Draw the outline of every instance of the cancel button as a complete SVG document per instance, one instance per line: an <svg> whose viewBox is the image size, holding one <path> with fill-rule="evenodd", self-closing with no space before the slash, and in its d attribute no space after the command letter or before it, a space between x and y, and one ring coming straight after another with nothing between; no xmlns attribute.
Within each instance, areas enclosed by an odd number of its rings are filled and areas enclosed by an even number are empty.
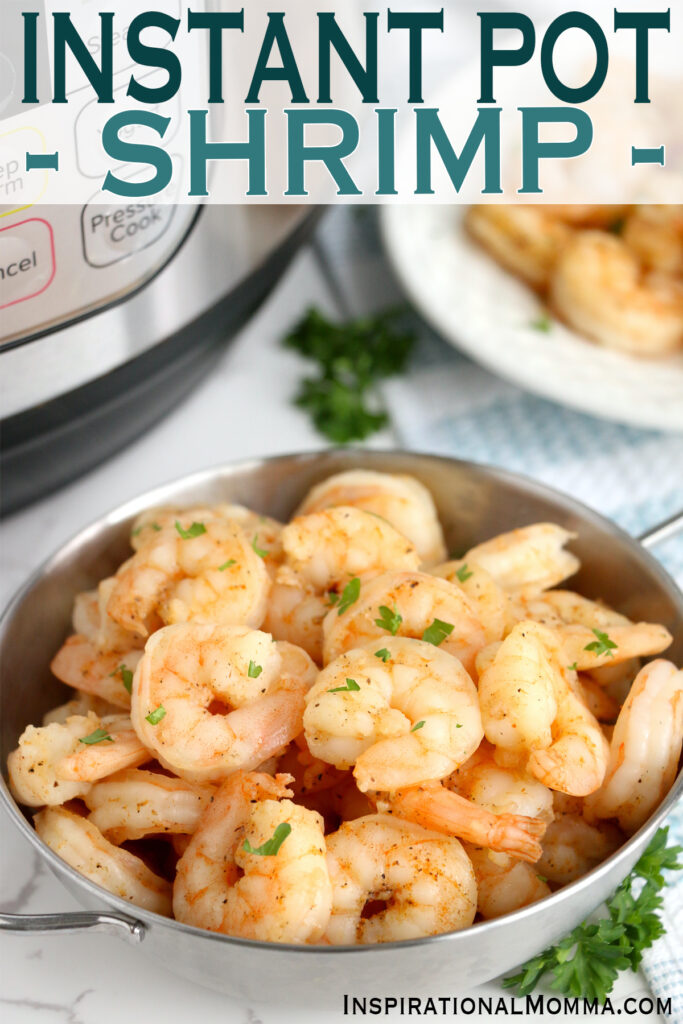
<svg viewBox="0 0 683 1024"><path fill-rule="evenodd" d="M82 228L85 260L93 267L106 267L150 246L163 236L173 217L175 210L171 204L137 204L109 205L90 204L82 211Z"/></svg>

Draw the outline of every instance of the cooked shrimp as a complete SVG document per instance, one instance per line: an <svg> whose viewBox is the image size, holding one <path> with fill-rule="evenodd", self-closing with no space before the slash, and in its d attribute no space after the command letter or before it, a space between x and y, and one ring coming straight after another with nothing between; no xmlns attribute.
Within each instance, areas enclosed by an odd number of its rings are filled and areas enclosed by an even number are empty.
<svg viewBox="0 0 683 1024"><path fill-rule="evenodd" d="M181 517L172 524L164 526L119 568L107 608L108 614L123 627L146 637L161 623L171 624L192 621L211 621L221 624L243 623L253 627L260 625L265 614L270 580L264 561L239 527L229 521L219 519L193 520L189 517Z"/></svg>
<svg viewBox="0 0 683 1024"><path fill-rule="evenodd" d="M257 546L263 553L263 557L268 569L274 571L282 560L282 547L281 538L282 524L273 518L255 512L239 504L221 503L211 506L196 506L184 509L170 508L148 508L135 519L131 533L131 544L135 550L141 550L162 529L174 527L176 520L195 522L204 522L211 519L220 519L234 524L242 531L252 546Z"/></svg>
<svg viewBox="0 0 683 1024"><path fill-rule="evenodd" d="M626 205L608 204L597 205L593 204L586 205L580 204L544 204L540 209L547 215L569 224L585 227L589 226L594 227L612 228L630 213L631 207Z"/></svg>
<svg viewBox="0 0 683 1024"><path fill-rule="evenodd" d="M553 741L546 749L532 749L527 765L527 770L547 787L572 796L585 796L598 789L604 780L610 748L598 721L585 704L571 682L570 673L561 669L554 676L557 704L557 713L552 726Z"/></svg>
<svg viewBox="0 0 683 1024"><path fill-rule="evenodd" d="M575 664L578 671L587 671L641 657L656 655L667 649L672 642L672 636L663 625L643 622L624 625L610 625L606 630L596 631L580 625L568 625L558 627L555 632L561 642L567 664Z"/></svg>
<svg viewBox="0 0 683 1024"><path fill-rule="evenodd" d="M41 725L46 726L53 723L64 724L71 716L85 716L91 711L101 718L108 715L120 714L120 709L97 697L75 690L72 699L50 710L43 716Z"/></svg>
<svg viewBox="0 0 683 1024"><path fill-rule="evenodd" d="M377 641L341 656L324 669L307 695L303 729L312 754L342 769L355 765L354 776L360 790L391 790L447 776L475 751L484 736L475 686L458 660L431 644L415 640L390 637L382 641L381 652L385 660L377 655Z"/></svg>
<svg viewBox="0 0 683 1024"><path fill-rule="evenodd" d="M544 292L548 286L559 254L572 235L571 228L560 220L546 213L543 207L529 204L503 205L474 205L468 210L465 222L470 233L500 264L537 290Z"/></svg>
<svg viewBox="0 0 683 1024"><path fill-rule="evenodd" d="M392 813L399 818L411 821L428 829L456 836L460 839L519 857L527 861L534 862L540 858L542 850L539 841L546 829L546 822L536 818L506 813L494 813L438 783L432 782L408 789L399 790L390 795L388 803Z"/></svg>
<svg viewBox="0 0 683 1024"><path fill-rule="evenodd" d="M61 807L42 810L34 818L36 830L41 839L59 856L81 874L115 895L147 910L166 916L171 916L171 884L153 873L137 856L110 843L90 821Z"/></svg>
<svg viewBox="0 0 683 1024"><path fill-rule="evenodd" d="M636 254L622 239L602 232L587 231L575 236L560 255L552 281L551 297L554 308L571 327L602 345L635 355L654 356L672 352L683 344L683 285L671 275L644 272Z"/></svg>
<svg viewBox="0 0 683 1024"><path fill-rule="evenodd" d="M613 853L624 842L624 837L616 827L606 824L592 825L585 821L580 814L561 814L550 824L542 841L543 855L537 866L538 871L549 880L560 885L566 885L587 873Z"/></svg>
<svg viewBox="0 0 683 1024"><path fill-rule="evenodd" d="M264 941L306 944L320 940L329 919L332 902L332 891L326 860L322 820L318 814L285 799L287 777L240 773L224 782L199 824L188 847L178 863L173 898L174 915L182 922L222 933ZM267 854L262 847L282 835L284 825L290 828L276 851Z"/></svg>
<svg viewBox="0 0 683 1024"><path fill-rule="evenodd" d="M469 673L473 669L475 655L485 644L485 632L469 599L460 588L442 579L420 572L390 572L361 582L359 598L345 610L333 608L324 620L324 662L328 663L346 651L376 639L379 647L393 635L418 639L438 620L444 627L440 648L459 659Z"/></svg>
<svg viewBox="0 0 683 1024"><path fill-rule="evenodd" d="M551 895L551 891L541 872L540 865L533 865L509 858L502 863L487 849L467 844L465 848L472 865L477 885L477 910L485 920L493 919L520 909Z"/></svg>
<svg viewBox="0 0 683 1024"><path fill-rule="evenodd" d="M553 821L553 792L522 768L500 766L494 759L495 751L485 740L473 756L444 781L444 785L496 815L519 815L547 822Z"/></svg>
<svg viewBox="0 0 683 1024"><path fill-rule="evenodd" d="M498 585L515 596L532 597L556 585L579 570L580 562L574 555L563 549L568 541L577 538L575 534L553 523L539 523L501 534L469 550L462 560L468 564L472 563L485 569Z"/></svg>
<svg viewBox="0 0 683 1024"><path fill-rule="evenodd" d="M340 505L352 506L381 516L414 544L423 563L432 564L443 560L446 551L443 534L431 494L418 480L410 476L384 473L367 470L352 470L331 476L311 489L297 511L298 517Z"/></svg>
<svg viewBox="0 0 683 1024"><path fill-rule="evenodd" d="M149 755L133 734L128 719L116 717L101 719L91 712L86 715L75 715L68 718L64 724L54 723L40 727L28 726L19 739L19 745L8 757L8 770L11 789L18 801L28 806L57 805L85 794L94 780L123 768L149 760ZM98 729L104 733L101 740L84 745L81 740L96 734Z"/></svg>
<svg viewBox="0 0 683 1024"><path fill-rule="evenodd" d="M332 914L324 938L332 945L363 944L412 939L462 929L472 924L476 911L476 885L470 861L457 839L428 831L417 825L397 820L389 815L376 814L343 823L337 832L327 838L327 860L333 888ZM384 902L387 908L368 916L362 916L366 906L376 901Z"/></svg>
<svg viewBox="0 0 683 1024"><path fill-rule="evenodd" d="M132 676L142 655L142 650L132 649L125 651L104 652L84 637L77 634L68 638L53 659L50 666L53 673L59 680L76 689L100 698L117 707L129 710L131 702L130 692Z"/></svg>
<svg viewBox="0 0 683 1024"><path fill-rule="evenodd" d="M106 652L115 651L124 652L143 647L143 642L140 636L123 628L107 612L108 601L116 583L115 577L109 577L100 582L96 590L82 593L76 596L72 618L74 632L83 636L93 644L99 651Z"/></svg>
<svg viewBox="0 0 683 1024"><path fill-rule="evenodd" d="M635 832L648 818L672 786L676 775L683 741L683 672L667 661L660 659L646 665L637 676L630 693L619 714L611 742L607 771L603 786L585 802L586 817L592 818L615 818L628 834Z"/></svg>
<svg viewBox="0 0 683 1024"><path fill-rule="evenodd" d="M483 723L487 739L495 746L514 754L522 755L534 749L549 747L552 741L552 726L558 712L557 681L558 669L552 654L553 636L547 628L533 622L521 622L515 626L497 650L492 660L480 673L478 691Z"/></svg>
<svg viewBox="0 0 683 1024"><path fill-rule="evenodd" d="M673 275L683 276L683 206L645 205L637 207L633 214L625 220L622 236L624 243L635 252L643 265L651 270Z"/></svg>
<svg viewBox="0 0 683 1024"><path fill-rule="evenodd" d="M304 651L284 642L275 643L268 634L242 626L188 623L163 628L150 637L134 679L131 717L137 733L162 764L181 777L194 782L220 781L238 769L252 770L283 749L301 731L304 694L315 678L316 667ZM231 708L228 714L213 713L212 705L216 701Z"/></svg>
<svg viewBox="0 0 683 1024"><path fill-rule="evenodd" d="M418 568L420 560L414 545L383 518L351 506L339 506L296 518L283 529L282 539L285 557L291 568L321 592L336 586L342 586L352 578L365 574L404 569L409 570Z"/></svg>
<svg viewBox="0 0 683 1024"><path fill-rule="evenodd" d="M281 566L276 572L269 595L265 619L262 625L264 630L272 635L275 640L284 640L303 648L316 663L321 664L323 653L323 621L330 608L328 599L315 591L313 586L296 573L288 566Z"/></svg>
<svg viewBox="0 0 683 1024"><path fill-rule="evenodd" d="M580 698L597 720L602 723L615 723L620 707L619 702L615 699L596 681L586 674L580 674L578 678L576 684Z"/></svg>
<svg viewBox="0 0 683 1024"><path fill-rule="evenodd" d="M155 833L192 834L196 828L202 813L210 803L215 791L213 787L191 783L154 772L137 769L129 769L117 773L94 785L84 796L84 800L91 813L88 819L115 845Z"/></svg>
<svg viewBox="0 0 683 1024"><path fill-rule="evenodd" d="M485 641L488 645L502 639L510 618L510 600L508 595L486 570L480 566L461 559L443 563L430 570L432 574L460 587L469 599L476 614L484 629Z"/></svg>

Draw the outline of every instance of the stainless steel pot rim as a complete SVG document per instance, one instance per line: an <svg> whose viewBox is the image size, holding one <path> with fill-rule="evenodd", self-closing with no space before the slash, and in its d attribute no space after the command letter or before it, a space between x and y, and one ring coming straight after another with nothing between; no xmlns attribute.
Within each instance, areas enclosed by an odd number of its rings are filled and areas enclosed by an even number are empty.
<svg viewBox="0 0 683 1024"><path fill-rule="evenodd" d="M552 902L557 908L621 862L629 859L631 848L643 839L650 839L683 794L683 773L681 773L667 796L647 822L612 855L585 875L542 900L497 919L477 923L466 929L418 939L363 946L303 946L250 940L200 929L140 908L93 883L61 859L41 840L12 797L4 778L0 776L0 803L16 827L48 862L55 873L68 875L74 883L105 904L107 910L115 909L127 917L132 916L146 926L164 924L178 931L231 945L235 944L268 953L287 951L308 955L316 953L328 956L341 953L361 955L388 953L397 948L421 947L466 936L472 930L492 934L504 925L521 924L533 918L542 907L546 911ZM428 453L394 449L373 451L345 448L330 449L232 461L173 479L125 502L83 528L45 559L13 597L0 615L0 636L4 633L12 614L36 582L66 557L74 546L79 546L104 526L120 524L146 508L168 499L167 492L180 486L197 486L224 476L228 478L238 472L284 461L304 464L342 453L347 457L361 451L364 461L376 457L378 463L413 457L477 470L487 476L513 484L522 484L531 491L558 502L584 519L588 519L631 544L665 585L680 594L680 589L658 561L630 535L610 520L575 499L529 477L497 467Z"/></svg>

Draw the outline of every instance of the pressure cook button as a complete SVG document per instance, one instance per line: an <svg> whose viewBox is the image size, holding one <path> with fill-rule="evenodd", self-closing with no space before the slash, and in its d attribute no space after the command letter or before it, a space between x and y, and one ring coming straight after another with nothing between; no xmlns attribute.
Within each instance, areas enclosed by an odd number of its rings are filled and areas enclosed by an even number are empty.
<svg viewBox="0 0 683 1024"><path fill-rule="evenodd" d="M47 289L54 279L56 270L53 232L49 223L41 218L32 218L0 229L0 309L37 296Z"/></svg>
<svg viewBox="0 0 683 1024"><path fill-rule="evenodd" d="M117 262L132 254L147 248L159 240L167 229L174 215L175 206L163 204L131 204L102 206L97 204L88 204L82 211L82 228L85 260L93 267L102 268Z"/></svg>

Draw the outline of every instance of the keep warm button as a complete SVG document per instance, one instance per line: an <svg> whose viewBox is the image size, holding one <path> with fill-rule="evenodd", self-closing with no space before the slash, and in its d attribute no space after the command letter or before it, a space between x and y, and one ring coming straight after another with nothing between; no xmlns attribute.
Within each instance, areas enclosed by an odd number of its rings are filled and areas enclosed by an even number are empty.
<svg viewBox="0 0 683 1024"><path fill-rule="evenodd" d="M155 204L103 205L90 204L83 209L82 220L84 254L87 261L93 267L102 268L117 262L132 254L147 248L159 240L165 232L174 216L175 208L171 205Z"/></svg>
<svg viewBox="0 0 683 1024"><path fill-rule="evenodd" d="M55 254L53 233L50 224L41 218L32 218L0 229L0 309L37 296L48 288L55 276Z"/></svg>

